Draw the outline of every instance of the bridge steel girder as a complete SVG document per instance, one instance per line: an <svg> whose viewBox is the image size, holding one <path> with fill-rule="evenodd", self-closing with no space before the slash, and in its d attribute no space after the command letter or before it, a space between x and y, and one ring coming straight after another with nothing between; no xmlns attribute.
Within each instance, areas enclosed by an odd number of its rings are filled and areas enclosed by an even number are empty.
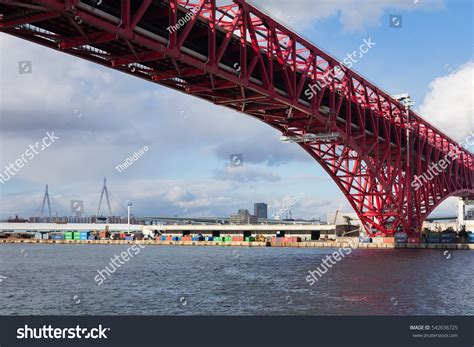
<svg viewBox="0 0 474 347"><path fill-rule="evenodd" d="M451 196L474 196L474 155L412 111L406 109L388 94L265 13L243 0L228 0L228 5L216 6L216 0L145 0L140 3L129 0L103 0L99 6L94 0L46 0L12 1L0 0L0 31L61 51L212 102L255 117L288 136L300 136L325 132L337 132L341 138L329 142L311 141L298 144L324 168L344 194L370 235L393 235L399 226L413 234L420 230L423 221L442 201ZM417 186L415 177L425 177L444 158L449 158L431 179ZM408 159L407 142L412 154Z"/></svg>

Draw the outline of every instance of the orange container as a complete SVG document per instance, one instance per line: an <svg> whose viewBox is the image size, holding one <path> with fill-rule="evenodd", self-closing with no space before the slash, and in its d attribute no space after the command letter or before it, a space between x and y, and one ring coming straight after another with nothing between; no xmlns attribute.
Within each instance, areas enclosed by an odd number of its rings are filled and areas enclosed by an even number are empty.
<svg viewBox="0 0 474 347"><path fill-rule="evenodd" d="M386 237L383 239L383 243L386 243L391 244L395 243L395 238L393 237Z"/></svg>

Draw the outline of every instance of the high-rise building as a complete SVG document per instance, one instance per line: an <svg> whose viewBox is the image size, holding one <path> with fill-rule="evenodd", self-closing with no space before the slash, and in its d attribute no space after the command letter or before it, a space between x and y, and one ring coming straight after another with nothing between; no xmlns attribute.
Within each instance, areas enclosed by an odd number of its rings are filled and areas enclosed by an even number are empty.
<svg viewBox="0 0 474 347"><path fill-rule="evenodd" d="M255 224L258 222L257 217L250 214L248 210L240 209L236 215L231 216L230 221L231 224L244 225L251 224Z"/></svg>
<svg viewBox="0 0 474 347"><path fill-rule="evenodd" d="M255 203L254 206L254 216L261 219L267 219L268 217L268 205L264 203Z"/></svg>

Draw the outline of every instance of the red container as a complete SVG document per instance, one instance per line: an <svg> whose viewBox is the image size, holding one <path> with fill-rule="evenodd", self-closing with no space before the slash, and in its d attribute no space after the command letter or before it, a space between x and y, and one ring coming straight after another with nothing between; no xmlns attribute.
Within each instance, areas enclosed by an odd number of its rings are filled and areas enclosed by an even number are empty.
<svg viewBox="0 0 474 347"><path fill-rule="evenodd" d="M235 242L243 242L244 240L243 236L234 236L233 238L232 236L232 241Z"/></svg>

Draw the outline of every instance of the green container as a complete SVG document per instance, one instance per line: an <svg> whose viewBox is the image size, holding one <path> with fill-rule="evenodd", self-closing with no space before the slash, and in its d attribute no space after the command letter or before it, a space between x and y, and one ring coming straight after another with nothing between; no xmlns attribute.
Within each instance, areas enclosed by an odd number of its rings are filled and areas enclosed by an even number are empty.
<svg viewBox="0 0 474 347"><path fill-rule="evenodd" d="M73 240L81 240L81 233L79 232L74 232L73 235Z"/></svg>
<svg viewBox="0 0 474 347"><path fill-rule="evenodd" d="M253 237L246 237L245 240L245 242L255 242L255 238Z"/></svg>
<svg viewBox="0 0 474 347"><path fill-rule="evenodd" d="M232 237L225 237L224 240L224 242L232 242Z"/></svg>
<svg viewBox="0 0 474 347"><path fill-rule="evenodd" d="M64 235L64 239L67 240L72 240L73 238L73 233L71 232L65 232Z"/></svg>
<svg viewBox="0 0 474 347"><path fill-rule="evenodd" d="M214 239L213 240L217 242L222 242L223 240L223 238L221 237L214 237Z"/></svg>

